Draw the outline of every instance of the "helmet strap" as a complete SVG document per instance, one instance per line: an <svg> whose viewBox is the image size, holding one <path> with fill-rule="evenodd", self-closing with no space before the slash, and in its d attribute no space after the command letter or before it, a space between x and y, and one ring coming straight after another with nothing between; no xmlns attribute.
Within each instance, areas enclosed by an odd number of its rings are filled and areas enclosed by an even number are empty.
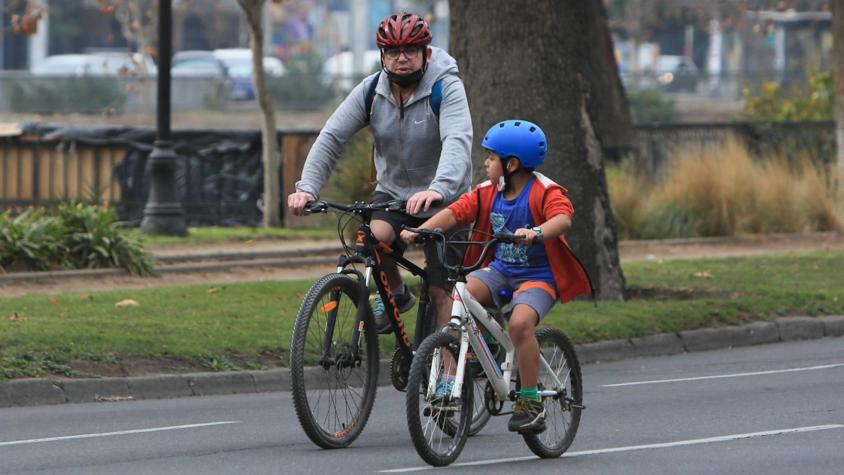
<svg viewBox="0 0 844 475"><path fill-rule="evenodd" d="M427 48L422 51L423 57L423 63L421 69L406 75L399 75L392 72L388 69L384 63L383 56L381 60L382 68L386 73L389 81L397 85L402 88L405 88L420 82L428 67L427 58Z"/></svg>
<svg viewBox="0 0 844 475"><path fill-rule="evenodd" d="M502 171L502 176L499 177L498 186L498 191L503 193L509 190L512 186L511 179L512 173L507 169L507 164L512 157L506 157L508 158L501 157Z"/></svg>

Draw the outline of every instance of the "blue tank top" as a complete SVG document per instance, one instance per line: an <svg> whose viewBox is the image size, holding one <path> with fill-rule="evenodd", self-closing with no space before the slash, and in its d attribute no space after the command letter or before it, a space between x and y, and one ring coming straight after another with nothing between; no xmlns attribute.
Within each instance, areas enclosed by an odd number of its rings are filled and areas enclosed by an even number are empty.
<svg viewBox="0 0 844 475"><path fill-rule="evenodd" d="M489 265L510 278L546 281L554 288L554 281L544 244L536 242L528 247L519 247L512 244L498 244L496 249L494 259ZM507 231L513 234L517 228L530 228L535 226L530 212L529 201L530 190L536 181L536 177L532 177L517 197L513 200L506 200L500 191L496 194L491 211L490 220L493 232Z"/></svg>

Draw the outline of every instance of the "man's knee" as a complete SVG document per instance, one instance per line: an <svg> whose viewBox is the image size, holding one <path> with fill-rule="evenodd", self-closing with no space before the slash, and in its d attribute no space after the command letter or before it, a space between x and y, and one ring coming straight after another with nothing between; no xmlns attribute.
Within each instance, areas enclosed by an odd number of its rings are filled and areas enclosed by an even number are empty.
<svg viewBox="0 0 844 475"><path fill-rule="evenodd" d="M377 240L383 243L390 244L395 240L396 236L395 232L391 224L385 221L379 220L373 220L370 224L373 234Z"/></svg>

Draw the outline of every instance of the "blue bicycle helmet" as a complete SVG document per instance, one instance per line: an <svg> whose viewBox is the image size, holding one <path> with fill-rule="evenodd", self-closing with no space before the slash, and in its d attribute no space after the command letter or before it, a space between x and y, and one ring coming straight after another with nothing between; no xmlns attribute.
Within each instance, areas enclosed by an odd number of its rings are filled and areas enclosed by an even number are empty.
<svg viewBox="0 0 844 475"><path fill-rule="evenodd" d="M490 128L483 139L482 146L486 149L494 152L500 157L505 160L510 157L515 157L519 159L522 166L526 168L536 168L544 162L547 149L547 143L545 134L539 126L531 122L522 120L508 120L498 123Z"/></svg>

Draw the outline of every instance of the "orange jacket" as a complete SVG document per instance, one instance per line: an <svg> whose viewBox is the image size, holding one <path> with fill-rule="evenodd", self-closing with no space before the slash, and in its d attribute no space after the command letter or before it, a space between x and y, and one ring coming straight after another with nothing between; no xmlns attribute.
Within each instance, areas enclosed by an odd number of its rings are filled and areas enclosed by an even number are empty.
<svg viewBox="0 0 844 475"><path fill-rule="evenodd" d="M591 282L584 268L570 248L563 235L556 239L546 239L544 243L557 289L557 293L561 302L567 302L580 295L593 293ZM463 195L448 207L452 211L457 222L463 226L475 222L471 239L478 241L486 240L491 234L490 212L498 189L489 180L480 184L472 191ZM574 214L573 206L567 197L565 188L539 173L533 172L536 179L529 193L529 203L532 220L538 225L559 214L564 214L570 217ZM465 255L464 264L469 265L477 261L482 250L480 246L470 246ZM494 256L490 254L482 265L487 266Z"/></svg>

